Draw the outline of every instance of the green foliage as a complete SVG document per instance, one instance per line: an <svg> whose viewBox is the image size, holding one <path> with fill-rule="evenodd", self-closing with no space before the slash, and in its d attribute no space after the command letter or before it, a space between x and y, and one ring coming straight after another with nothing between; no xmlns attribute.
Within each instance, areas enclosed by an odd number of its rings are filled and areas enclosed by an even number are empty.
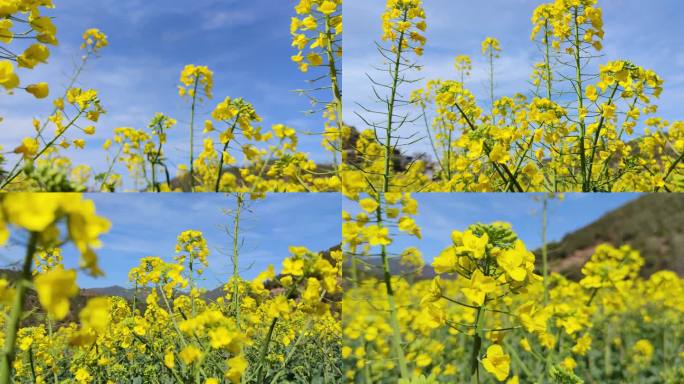
<svg viewBox="0 0 684 384"><path fill-rule="evenodd" d="M558 384L584 384L584 381L570 371L564 369L559 367L553 366L550 371L553 383Z"/></svg>

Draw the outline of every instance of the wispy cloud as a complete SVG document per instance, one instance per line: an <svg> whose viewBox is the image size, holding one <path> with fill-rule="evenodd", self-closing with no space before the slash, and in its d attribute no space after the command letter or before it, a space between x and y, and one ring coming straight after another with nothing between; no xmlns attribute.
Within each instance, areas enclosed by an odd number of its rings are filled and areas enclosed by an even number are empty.
<svg viewBox="0 0 684 384"><path fill-rule="evenodd" d="M229 26L232 27L251 24L257 20L257 13L252 11L247 11L233 10L235 11L212 12L205 14L206 18L202 25L202 29L209 31L218 29Z"/></svg>

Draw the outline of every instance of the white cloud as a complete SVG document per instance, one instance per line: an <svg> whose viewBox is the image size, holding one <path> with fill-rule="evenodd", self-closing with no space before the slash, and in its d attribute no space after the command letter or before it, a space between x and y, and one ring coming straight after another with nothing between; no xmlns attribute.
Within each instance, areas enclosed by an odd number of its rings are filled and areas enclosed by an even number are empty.
<svg viewBox="0 0 684 384"><path fill-rule="evenodd" d="M257 21L257 14L251 11L237 10L231 10L233 11L215 12L207 13L206 18L201 27L204 30L208 31L226 27L233 27L251 24Z"/></svg>

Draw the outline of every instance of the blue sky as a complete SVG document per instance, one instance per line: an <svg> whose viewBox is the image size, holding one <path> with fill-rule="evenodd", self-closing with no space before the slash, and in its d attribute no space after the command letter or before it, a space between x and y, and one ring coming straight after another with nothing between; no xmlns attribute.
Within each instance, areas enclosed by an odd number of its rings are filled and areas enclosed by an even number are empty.
<svg viewBox="0 0 684 384"><path fill-rule="evenodd" d="M212 288L219 286L232 272L229 255L232 250L231 238L225 233L224 226L232 224L232 217L225 215L226 210L235 208L235 199L232 195L218 194L86 194L87 198L94 200L98 214L105 216L112 222L111 231L102 237L103 247L97 252L101 268L106 272L106 276L94 279L79 272L78 282L81 287L101 287L113 285L128 286L127 272L130 268L138 265L140 257L159 256L170 262L173 258L177 234L189 229L202 231L210 248L209 267L204 275L203 287ZM239 269L243 277L252 278L272 263L279 271L283 259L289 255L288 246L304 246L315 252L325 250L340 243L341 226L340 211L341 202L338 194L326 193L312 194L306 193L268 194L267 199L250 202L248 209L243 212L241 224L244 244L241 249ZM0 264L5 265L22 257L23 249L19 244L0 249ZM63 249L65 264L75 268L79 254L71 245Z"/></svg>
<svg viewBox="0 0 684 384"><path fill-rule="evenodd" d="M513 229L531 250L538 248L541 244L542 222L541 194L534 193L518 194L494 193L416 193L411 195L417 200L419 209L418 215L414 217L417 225L421 227L423 238L419 239L405 235L398 236L389 249L397 254L410 245L422 250L424 259L429 262L451 243L450 235L453 230L464 231L470 224L500 221L511 223ZM637 193L613 193L609 194L567 193L562 200L550 200L549 205L547 237L549 241L560 240L564 235L593 222L605 214L639 197ZM346 200L343 204L344 209L352 213L358 212L358 204Z"/></svg>
<svg viewBox="0 0 684 384"><path fill-rule="evenodd" d="M481 53L481 43L488 35L500 39L503 51L496 65L496 98L530 89L528 83L532 65L541 60L537 47L529 38L532 27L530 20L535 7L549 0L497 0L477 1L455 0L425 0L427 24L425 55L417 60L425 67L415 78L455 78L453 64L454 56L467 53L473 60L473 71L466 85L480 100L480 106L488 106L488 81L487 67ZM661 0L648 2L647 7L642 0L599 0L599 6L603 8L605 36L603 53L605 57L598 59L597 63L626 58L646 68L654 69L665 81L665 89L659 102L661 116L670 119L683 119L681 108L684 97L684 30L681 26L680 16L684 10L684 3L678 0ZM374 43L381 35L380 18L385 2L352 0L345 4L345 59L343 67L345 121L362 128L361 120L352 113L360 110L356 102L372 108L373 94L365 73L382 77L382 73L374 71L370 66L381 64L381 58L376 51ZM413 150L431 153L427 139L413 146ZM421 84L415 84L404 89L405 95ZM418 128L410 127L411 133ZM424 128L420 119L420 130Z"/></svg>
<svg viewBox="0 0 684 384"><path fill-rule="evenodd" d="M20 71L23 85L44 80L50 84L51 97L38 101L20 89L13 97L0 95L0 115L6 119L0 125L0 142L7 151L13 149L22 138L32 133L31 118L44 117L51 111L51 100L63 90L78 58L82 32L96 26L108 35L110 45L103 50L100 58L90 63L77 86L94 88L100 91L102 102L108 113L101 118L95 140L89 141L85 150L69 152L78 163L87 163L102 173L104 166L104 157L100 148L105 139L111 137L113 128L121 126L145 128L156 112L163 112L178 120L179 124L169 133L170 144L167 153L174 165L188 159L187 138L190 105L178 97L177 88L180 71L187 64L206 65L214 71L214 99L207 102L200 108L200 134L203 122L214 107L227 96L244 98L253 104L264 120L262 124L266 129L277 123L288 124L304 132L322 132L323 120L320 114L305 115L304 111L312 109L308 99L291 91L307 87L306 80L315 76L316 70L307 74L300 73L289 57L295 53L289 32L290 17L294 15L293 1L252 0L196 0L191 2L180 0L153 1L137 0L71 0L57 2L57 8L51 12L58 28L59 47L53 49L48 65L42 65L31 71ZM300 148L317 161L330 161L329 155L320 146L320 136L300 136ZM201 151L200 139L196 150Z"/></svg>

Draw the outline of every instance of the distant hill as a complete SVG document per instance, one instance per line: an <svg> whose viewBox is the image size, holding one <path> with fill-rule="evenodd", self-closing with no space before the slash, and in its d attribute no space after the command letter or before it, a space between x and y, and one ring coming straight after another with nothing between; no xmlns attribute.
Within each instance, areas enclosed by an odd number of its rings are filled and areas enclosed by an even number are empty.
<svg viewBox="0 0 684 384"><path fill-rule="evenodd" d="M614 245L628 244L639 251L646 261L641 274L647 276L659 270L666 269L673 270L684 277L684 194L662 194L646 194L604 215L599 219L588 225L564 236L560 241L548 245L551 269L576 278L579 274L581 267L592 254L595 247L602 243L610 243ZM536 251L537 256L541 251Z"/></svg>
<svg viewBox="0 0 684 384"><path fill-rule="evenodd" d="M548 251L551 270L561 273L573 279L579 278L582 266L593 253L596 246L603 243L610 243L617 246L628 244L639 251L646 261L641 274L647 276L659 270L666 269L672 270L684 277L684 194L647 194L616 209L607 213L592 223L566 235L559 241L548 244ZM398 258L390 258L390 269L393 275L403 274L417 280L433 278L435 274L431 266L426 265L418 275L400 265ZM360 264L359 278L368 277L382 278L380 257L363 257ZM351 276L351 264L348 257L345 263L345 276ZM535 250L538 264L541 260L541 250Z"/></svg>
<svg viewBox="0 0 684 384"><path fill-rule="evenodd" d="M134 289L127 288L116 285L112 286L99 288L93 288L81 289L81 294L85 296L91 297L98 296L116 296L124 298L128 300L132 300L134 295L135 291ZM142 296L143 301L147 294L146 293L138 292L138 300Z"/></svg>

